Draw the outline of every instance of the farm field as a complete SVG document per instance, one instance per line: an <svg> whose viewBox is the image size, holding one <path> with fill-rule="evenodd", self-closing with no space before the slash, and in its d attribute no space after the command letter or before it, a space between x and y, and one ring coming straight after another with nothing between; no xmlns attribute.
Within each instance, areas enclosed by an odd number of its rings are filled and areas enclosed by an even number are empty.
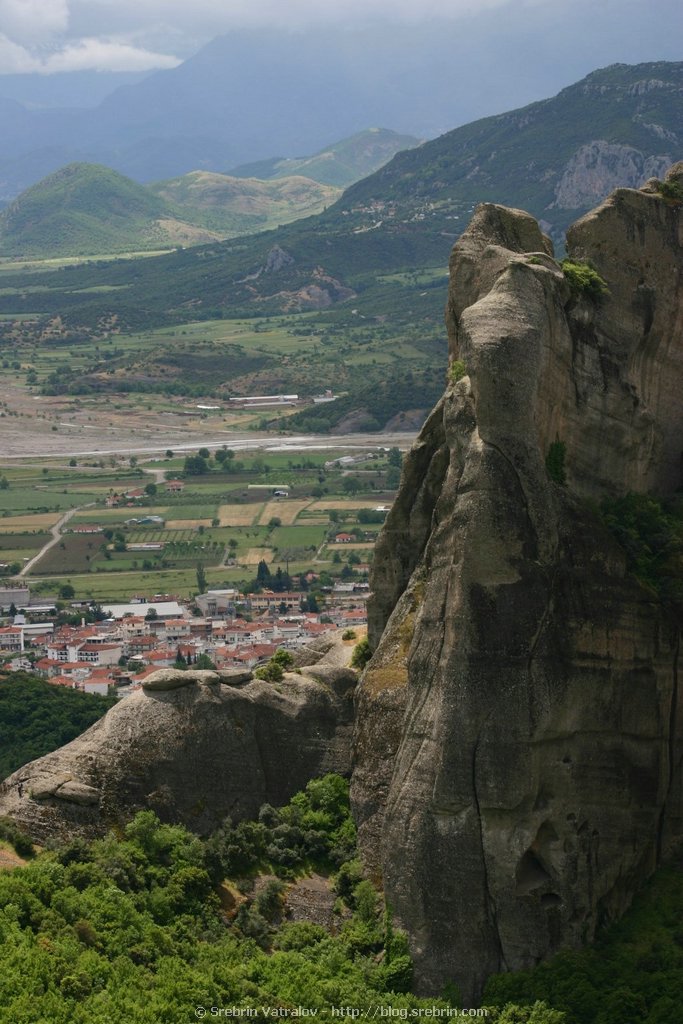
<svg viewBox="0 0 683 1024"><path fill-rule="evenodd" d="M36 459L20 466L0 463L0 477L7 479L0 493L0 572L6 577L30 559L37 558L23 577L37 595L56 598L65 584L74 589L77 600L125 600L134 593L149 596L163 591L185 597L197 592L198 579L205 579L207 586L249 586L261 561L272 571L293 574L311 569L331 578L352 571L354 565L371 557L373 542L367 537L379 529L379 522L368 522L367 511L390 505L393 491L385 483L394 470L386 455L371 459L371 472L362 473L358 464L353 467L355 494L348 494L348 469L328 463L328 453L263 452L223 456L208 452L198 473L191 453L185 459L169 453L166 459L112 459L113 464L81 466L76 460ZM354 542L344 545L332 543L335 533L353 531ZM182 479L182 491L173 494L165 489L165 479ZM274 491L286 486L288 498L274 498ZM60 523L57 543L49 531Z"/></svg>

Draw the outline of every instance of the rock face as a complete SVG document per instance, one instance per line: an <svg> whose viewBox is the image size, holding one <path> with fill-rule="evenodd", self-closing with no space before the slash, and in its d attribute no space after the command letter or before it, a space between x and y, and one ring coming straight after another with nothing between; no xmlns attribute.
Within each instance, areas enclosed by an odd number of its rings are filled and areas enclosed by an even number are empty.
<svg viewBox="0 0 683 1024"><path fill-rule="evenodd" d="M670 156L664 155L657 156L647 155L631 146L597 140L580 147L569 161L555 189L555 202L550 206L577 211L597 202L613 189L623 185L636 188L644 183L647 178L664 174L671 161ZM675 139L667 139L665 130L661 129L663 138L671 144Z"/></svg>
<svg viewBox="0 0 683 1024"><path fill-rule="evenodd" d="M12 816L36 841L69 839L79 835L90 838L131 817L138 809L152 807L163 820L181 821L200 834L212 831L223 818L255 817L262 803L283 804L313 777L332 771L349 774L353 700L356 674L341 663L336 648L276 685L252 678L250 673L184 672L165 669L149 677L142 691L124 699L84 734L61 749L19 769L0 786L0 816Z"/></svg>
<svg viewBox="0 0 683 1024"><path fill-rule="evenodd" d="M585 500L630 490L671 491L679 486L683 423L682 226L681 205L652 190L620 190L576 225L568 236L571 259L591 260L610 288L601 303L573 294L545 238L530 215L490 205L481 206L453 252L447 315L452 359L463 360L468 374L446 390L406 460L400 490L377 545L369 619L373 655L358 691L352 795L364 861L383 882L389 904L409 935L420 989L434 993L455 980L468 1006L492 972L529 967L558 949L588 942L602 922L622 913L639 885L682 836L683 703L678 696L680 625L626 570L624 556ZM552 483L544 464L552 442L564 444L567 487Z"/></svg>

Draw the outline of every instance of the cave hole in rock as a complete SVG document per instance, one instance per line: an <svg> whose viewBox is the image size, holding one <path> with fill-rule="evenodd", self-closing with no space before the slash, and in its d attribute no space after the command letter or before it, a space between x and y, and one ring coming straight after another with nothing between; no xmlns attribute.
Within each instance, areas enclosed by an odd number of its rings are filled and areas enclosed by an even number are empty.
<svg viewBox="0 0 683 1024"><path fill-rule="evenodd" d="M516 871L516 895L524 895L547 884L551 881L551 877L538 858L532 850L527 850L519 861Z"/></svg>
<svg viewBox="0 0 683 1024"><path fill-rule="evenodd" d="M541 907L548 909L561 905L562 901L561 897L557 893L552 892L546 893L541 896Z"/></svg>

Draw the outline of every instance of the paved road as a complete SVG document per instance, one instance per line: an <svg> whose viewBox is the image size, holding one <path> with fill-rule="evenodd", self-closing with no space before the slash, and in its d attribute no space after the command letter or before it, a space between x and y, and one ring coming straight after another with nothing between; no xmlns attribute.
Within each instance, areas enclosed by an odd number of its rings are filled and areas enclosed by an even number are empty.
<svg viewBox="0 0 683 1024"><path fill-rule="evenodd" d="M404 450L411 446L416 436L414 432L331 435L266 436L253 434L233 434L227 431L221 433L219 440L215 432L205 440L197 434L190 444L164 441L152 446L134 447L121 443L103 441L101 446L85 450L73 447L77 441L63 438L56 439L60 450L55 450L43 445L42 457L76 457L118 455L148 455L163 454L170 446L175 453L196 452L199 447L216 448L226 446L235 451L260 450L274 452L317 450L357 449L362 450L398 447ZM3 456L3 460L24 459L29 457L25 451L19 454L14 453ZM36 458L37 454L33 452L30 457Z"/></svg>

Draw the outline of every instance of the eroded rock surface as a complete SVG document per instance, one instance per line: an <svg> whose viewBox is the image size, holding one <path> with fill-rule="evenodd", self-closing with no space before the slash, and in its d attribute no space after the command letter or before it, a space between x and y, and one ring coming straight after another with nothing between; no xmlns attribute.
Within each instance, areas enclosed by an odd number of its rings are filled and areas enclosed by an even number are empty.
<svg viewBox="0 0 683 1024"><path fill-rule="evenodd" d="M610 289L601 303L573 294L545 238L531 216L487 204L479 208L453 253L447 317L452 358L464 361L468 375L447 389L406 460L399 494L378 541L369 614L370 640L376 650L359 686L352 793L363 858L383 883L392 912L409 933L420 989L434 993L455 980L467 1001L476 999L488 974L531 966L558 949L588 942L600 923L623 912L638 886L681 839L682 821L683 702L677 697L680 623L626 572L624 556L585 501L630 490L670 492L679 486L683 425L682 235L681 206L655 191L620 190L575 226L568 237L570 258L592 261ZM550 480L544 462L553 441L565 445L567 487Z"/></svg>
<svg viewBox="0 0 683 1024"><path fill-rule="evenodd" d="M227 816L237 819L256 816L264 801L280 806L313 777L334 771L346 774L350 771L352 700L357 675L345 665L351 648L337 643L314 653L312 663L274 684L252 678L251 673L161 670L148 678L142 691L122 700L106 716L70 744L19 769L0 786L0 816L11 816L36 840L97 836L113 825L129 819L139 809L152 807L163 820L181 821L200 833L209 833Z"/></svg>

